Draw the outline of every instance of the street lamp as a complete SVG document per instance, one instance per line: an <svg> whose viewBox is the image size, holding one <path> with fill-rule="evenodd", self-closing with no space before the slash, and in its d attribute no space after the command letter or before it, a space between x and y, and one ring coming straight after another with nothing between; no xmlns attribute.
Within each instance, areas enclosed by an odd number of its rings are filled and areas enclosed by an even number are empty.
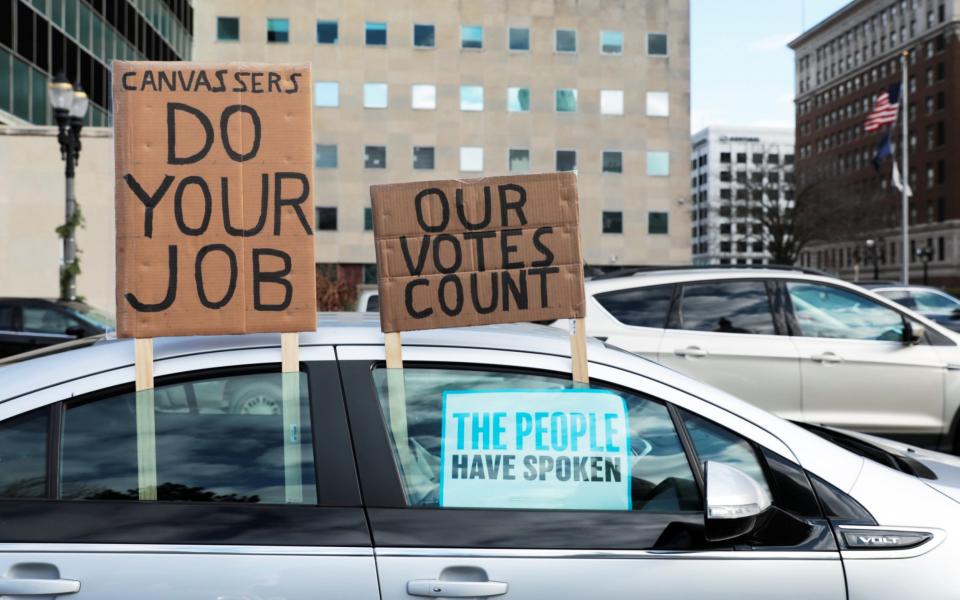
<svg viewBox="0 0 960 600"><path fill-rule="evenodd" d="M72 300L76 298L76 276L79 272L79 264L76 258L75 230L82 222L82 217L77 205L74 188L75 165L77 164L81 148L80 135L83 125L83 120L88 108L88 97L79 85L73 87L61 71L48 85L48 97L59 131L58 135L61 157L65 162L65 223L56 230L63 240L63 255L60 271L60 300Z"/></svg>
<svg viewBox="0 0 960 600"><path fill-rule="evenodd" d="M872 278L876 281L879 280L879 263L884 254L884 244L882 238L878 241L873 239L867 239L864 243L866 249L865 258L873 264L874 277Z"/></svg>
<svg viewBox="0 0 960 600"><path fill-rule="evenodd" d="M928 246L918 247L915 251L916 256L922 261L923 267L923 285L928 285L928 263L932 260L934 252L932 247Z"/></svg>

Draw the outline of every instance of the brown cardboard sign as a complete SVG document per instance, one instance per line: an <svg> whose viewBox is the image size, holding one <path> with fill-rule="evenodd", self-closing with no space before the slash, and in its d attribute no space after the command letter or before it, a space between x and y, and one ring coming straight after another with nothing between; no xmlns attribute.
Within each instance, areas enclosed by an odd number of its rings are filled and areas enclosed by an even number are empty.
<svg viewBox="0 0 960 600"><path fill-rule="evenodd" d="M116 281L118 336L144 338L157 336L312 331L316 325L311 76L309 65L218 64L114 61L113 73L116 173L115 178L117 271Z"/></svg>
<svg viewBox="0 0 960 600"><path fill-rule="evenodd" d="M433 181L370 186L379 278L381 328L388 333L422 329L584 317L585 311L576 176L570 172L464 180Z"/></svg>

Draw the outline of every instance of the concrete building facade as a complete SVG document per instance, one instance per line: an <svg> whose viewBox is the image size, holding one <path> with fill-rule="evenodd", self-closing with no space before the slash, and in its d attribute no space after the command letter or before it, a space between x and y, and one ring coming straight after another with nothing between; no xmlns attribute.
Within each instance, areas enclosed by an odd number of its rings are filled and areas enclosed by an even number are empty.
<svg viewBox="0 0 960 600"><path fill-rule="evenodd" d="M776 207L788 208L794 201L794 136L792 128L709 127L692 135L691 176L692 251L694 264L709 265L767 264L771 261L768 247L770 234L764 224L763 211Z"/></svg>

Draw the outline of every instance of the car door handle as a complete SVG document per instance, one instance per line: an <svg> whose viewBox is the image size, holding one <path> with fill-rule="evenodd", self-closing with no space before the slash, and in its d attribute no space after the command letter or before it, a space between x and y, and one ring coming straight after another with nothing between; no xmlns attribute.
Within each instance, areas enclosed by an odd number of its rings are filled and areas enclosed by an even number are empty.
<svg viewBox="0 0 960 600"><path fill-rule="evenodd" d="M0 596L46 596L78 593L81 586L80 581L64 579L40 579L0 578Z"/></svg>
<svg viewBox="0 0 960 600"><path fill-rule="evenodd" d="M489 581L462 581L440 580L414 580L407 583L407 593L414 596L433 597L458 597L463 598L499 596L507 593L509 585L505 582Z"/></svg>
<svg viewBox="0 0 960 600"><path fill-rule="evenodd" d="M843 358L835 353L827 351L829 352L823 352L823 353L811 356L811 360L818 362L833 364L841 362Z"/></svg>
<svg viewBox="0 0 960 600"><path fill-rule="evenodd" d="M705 357L708 352L697 346L692 345L685 348L678 348L674 350L675 355L683 357L691 357L696 358Z"/></svg>

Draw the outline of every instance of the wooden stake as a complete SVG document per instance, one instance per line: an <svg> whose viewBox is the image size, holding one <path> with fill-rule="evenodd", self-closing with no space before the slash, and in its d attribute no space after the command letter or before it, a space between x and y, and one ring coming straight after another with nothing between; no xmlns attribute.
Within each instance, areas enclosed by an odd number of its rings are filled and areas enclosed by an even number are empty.
<svg viewBox="0 0 960 600"><path fill-rule="evenodd" d="M135 377L136 398L135 403L137 439L138 481L138 493L140 501L156 501L157 496L156 443L153 359L153 338L134 339Z"/></svg>
<svg viewBox="0 0 960 600"><path fill-rule="evenodd" d="M386 370L389 417L390 427L402 472L409 473L416 465L409 446L404 374L402 356L402 347L401 334L398 332L384 333L384 340L387 370Z"/></svg>
<svg viewBox="0 0 960 600"><path fill-rule="evenodd" d="M388 369L402 369L402 349L401 334L398 332L384 333L384 338L386 358L386 364Z"/></svg>
<svg viewBox="0 0 960 600"><path fill-rule="evenodd" d="M281 360L282 372L286 373L293 372L299 372L299 337L298 333L281 333Z"/></svg>
<svg viewBox="0 0 960 600"><path fill-rule="evenodd" d="M301 435L299 356L299 333L281 333L281 380L283 433L284 479L285 499L287 503L303 503L303 489L301 459Z"/></svg>
<svg viewBox="0 0 960 600"><path fill-rule="evenodd" d="M585 325L583 317L571 320L570 340L571 344L572 376L574 381L581 383L589 383L588 367Z"/></svg>

